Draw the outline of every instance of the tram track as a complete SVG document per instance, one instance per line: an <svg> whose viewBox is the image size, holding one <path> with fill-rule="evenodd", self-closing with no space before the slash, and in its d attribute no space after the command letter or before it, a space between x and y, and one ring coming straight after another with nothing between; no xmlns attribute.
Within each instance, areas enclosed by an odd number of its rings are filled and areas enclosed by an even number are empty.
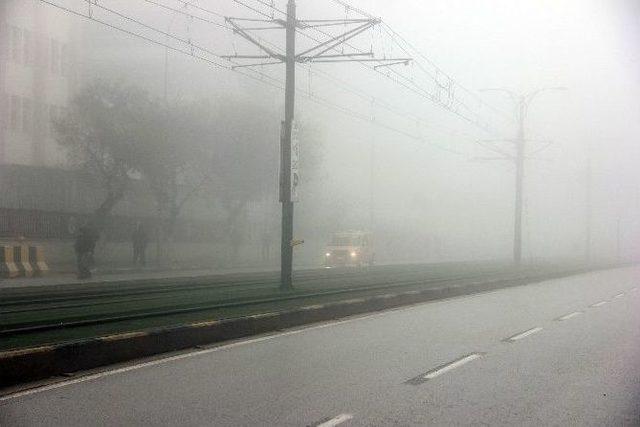
<svg viewBox="0 0 640 427"><path fill-rule="evenodd" d="M131 321L136 320L218 310L220 309L276 303L288 301L300 301L342 295L354 295L362 293L377 292L388 290L405 290L410 287L433 287L440 285L459 283L469 280L473 281L478 280L487 281L499 279L504 280L515 280L523 278L521 274L510 274L479 275L463 275L445 278L399 280L362 286L355 286L333 289L325 291L303 292L292 294L275 295L263 297L246 299L231 299L214 302L210 301L203 304L195 305L189 304L168 306L161 309L150 309L134 310L102 316L73 316L57 319L53 322L26 322L11 324L4 324L0 329L0 336L4 337L25 334L62 329L74 328L102 324Z"/></svg>
<svg viewBox="0 0 640 427"><path fill-rule="evenodd" d="M166 285L155 285L152 281L142 286L120 286L116 283L102 286L110 286L103 290L97 289L83 290L80 284L69 290L46 289L40 290L27 289L22 292L14 292L15 296L1 291L0 308L20 305L59 302L118 297L128 297L152 293L156 294L169 293L183 293L193 291L208 290L239 289L255 287L274 288L279 286L279 277L274 274L266 274L250 279L225 278L227 276L208 276L197 278L183 278L173 279L174 284ZM298 286L310 281L327 280L339 280L355 278L362 278L379 272L379 266L374 272L356 270L352 271L346 270L335 272L322 269L297 272L295 278Z"/></svg>
<svg viewBox="0 0 640 427"><path fill-rule="evenodd" d="M41 293L31 287L22 293L13 290L7 295L0 290L0 351L74 342L98 337L163 328L171 328L194 323L235 320L268 313L284 313L308 307L328 306L354 301L362 301L381 296L395 297L416 291L420 293L432 289L434 298L496 287L507 286L575 273L584 268L576 265L533 265L517 269L498 263L454 263L438 265L407 265L379 266L362 270L311 270L297 273L295 290L291 291L280 291L278 279L273 273L237 275L230 277L202 277L174 283L163 278L157 286L151 281L140 283L131 281L121 286L110 286L105 282L92 285L92 289L82 288L82 283L43 288Z"/></svg>

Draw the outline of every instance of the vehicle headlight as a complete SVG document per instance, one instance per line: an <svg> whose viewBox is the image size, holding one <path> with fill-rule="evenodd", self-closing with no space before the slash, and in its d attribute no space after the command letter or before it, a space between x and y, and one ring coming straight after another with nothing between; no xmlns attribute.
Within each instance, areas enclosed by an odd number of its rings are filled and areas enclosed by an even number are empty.
<svg viewBox="0 0 640 427"><path fill-rule="evenodd" d="M330 257L331 255L330 251L329 253L328 251L325 255L326 257Z"/></svg>
<svg viewBox="0 0 640 427"><path fill-rule="evenodd" d="M351 257L355 257L357 256L357 252L353 251L355 252L351 252Z"/></svg>

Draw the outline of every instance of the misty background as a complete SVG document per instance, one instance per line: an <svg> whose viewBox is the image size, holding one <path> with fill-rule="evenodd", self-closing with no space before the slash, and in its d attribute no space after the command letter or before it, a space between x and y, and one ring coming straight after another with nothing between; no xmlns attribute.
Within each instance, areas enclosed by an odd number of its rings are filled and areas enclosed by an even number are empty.
<svg viewBox="0 0 640 427"><path fill-rule="evenodd" d="M592 251L594 256L632 258L638 253L640 201L639 139L640 133L640 4L633 0L567 0L473 1L469 0L397 1L352 0L351 5L383 20L397 35L374 28L349 42L361 50L373 50L377 57L405 57L400 35L424 57L416 58L446 84L449 76L462 88L455 92L488 129L470 122L400 84L392 69L375 71L358 63L298 65L297 72L296 120L304 131L301 135L302 180L295 218L295 237L306 241L294 251L299 265L317 265L332 231L349 229L374 230L379 252L390 260L425 261L510 258L513 234L514 164L482 146L483 142L502 152L513 153L513 142L503 140L516 137L515 106L501 93L480 91L486 88L507 88L524 93L551 86L566 87L567 91L542 93L531 105L526 123L528 157L525 171L524 260L583 257L587 222L587 162L591 162ZM272 172L264 175L272 184L265 194L265 226L279 237L277 186L279 123L284 114L284 92L276 86L284 81L284 65L263 65L237 73L125 34L41 3L37 7L47 8L50 19L66 21L79 30L77 49L83 80L108 79L127 81L171 103L205 100L224 109L225 100L255 106L272 120L262 133ZM258 54L258 49L230 31L142 1L111 0L100 4L223 55ZM298 0L298 19L356 19L362 14L337 2ZM224 25L224 16L256 17L256 13L236 1L193 3L221 14L216 17L176 1L162 3ZM148 30L93 5L91 16L151 37ZM410 81L428 85L424 70L416 62L392 66ZM261 32L260 38L283 48L284 30ZM91 6L80 0L65 0L58 3L85 15ZM279 11L247 1L276 19ZM156 34L153 38L174 47L181 44ZM298 35L298 51L313 42ZM272 5L284 11L285 0L277 0ZM241 159L232 159L238 170L246 166ZM243 118L249 123L257 118L247 113Z"/></svg>

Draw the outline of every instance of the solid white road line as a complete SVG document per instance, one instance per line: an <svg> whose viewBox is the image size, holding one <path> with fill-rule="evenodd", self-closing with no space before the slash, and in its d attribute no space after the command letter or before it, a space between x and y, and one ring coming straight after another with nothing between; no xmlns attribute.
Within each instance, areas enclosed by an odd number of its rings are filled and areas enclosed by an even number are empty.
<svg viewBox="0 0 640 427"><path fill-rule="evenodd" d="M583 313L580 312L573 312L566 315L560 317L556 320L562 321L570 319L579 315Z"/></svg>
<svg viewBox="0 0 640 427"><path fill-rule="evenodd" d="M620 298L624 296L624 293L621 293L616 295L612 298L616 299Z"/></svg>
<svg viewBox="0 0 640 427"><path fill-rule="evenodd" d="M513 342L519 340L536 333L544 329L541 327L536 327L531 329L530 329L521 333L517 334L506 339L506 341L510 341Z"/></svg>
<svg viewBox="0 0 640 427"><path fill-rule="evenodd" d="M608 301L600 301L602 302L595 303L590 306L592 307L599 307L608 303Z"/></svg>
<svg viewBox="0 0 640 427"><path fill-rule="evenodd" d="M349 414L341 414L327 421L317 425L317 427L333 427L343 423L353 418L353 415Z"/></svg>
<svg viewBox="0 0 640 427"><path fill-rule="evenodd" d="M429 380L441 375L447 372L457 368L465 364L482 357L482 355L478 353L474 353L463 357L457 360L442 366L438 368L423 375L423 378Z"/></svg>
<svg viewBox="0 0 640 427"><path fill-rule="evenodd" d="M299 334L304 332L318 329L322 329L343 324L371 318L384 316L394 312L394 309L389 311L381 312L313 326L306 327L289 331L231 343L224 345L163 358L115 369L108 370L89 375L85 375L71 380L66 380L13 393L4 396L0 396L0 403L6 401L43 392L53 390L74 384L96 380L109 376L163 364L170 362L230 349L251 344L272 340L281 337Z"/></svg>

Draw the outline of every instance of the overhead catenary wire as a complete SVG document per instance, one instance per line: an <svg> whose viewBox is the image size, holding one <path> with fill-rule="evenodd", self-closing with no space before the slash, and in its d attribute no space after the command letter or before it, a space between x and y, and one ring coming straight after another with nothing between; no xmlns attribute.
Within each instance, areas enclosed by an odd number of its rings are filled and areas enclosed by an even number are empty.
<svg viewBox="0 0 640 427"><path fill-rule="evenodd" d="M96 3L92 3L93 6L101 9L105 11L113 14L121 18L139 25L144 28L158 33L170 38L186 44L197 49L216 57L222 58L222 56L206 48L194 43L190 39L185 39L175 36L175 35L152 26L148 25L141 21L100 4ZM86 2L91 3L91 0L83 0Z"/></svg>
<svg viewBox="0 0 640 427"><path fill-rule="evenodd" d="M467 106L457 100L448 105L438 100L435 96L406 77L392 70L397 78L395 78L378 70L375 66L368 66L365 61L354 60L353 62L358 62L366 68L375 72L381 75L431 102L443 107L469 122L478 126L483 130L488 130L480 124L480 123L457 110L456 103L460 107L471 111ZM200 6L186 0L176 0L180 3L219 17L223 17L223 15L215 11ZM235 2L267 18L272 18L266 13L248 5L244 1L232 0ZM184 15L194 17L203 21L216 24L232 31L234 30L230 27L221 25L176 9L169 8L169 10L173 10ZM285 12L271 4L258 0L253 0L270 8L286 16ZM321 41L298 29L298 33L316 42ZM315 29L324 35L330 36L331 35L321 30ZM159 4L152 0L143 0L149 3ZM160 6L168 8L165 4ZM330 75L325 73L325 77ZM425 123L426 121L419 119ZM267 44L264 40L261 41ZM406 112L401 114L406 115Z"/></svg>
<svg viewBox="0 0 640 427"><path fill-rule="evenodd" d="M404 37L382 20L380 20L381 27L385 29L385 31L396 37L408 46L419 56L435 69L438 72L444 75L450 80L455 81L432 60L419 50ZM375 17L374 16L350 4L343 0L329 0L333 2L354 11L365 17L372 19ZM485 101L477 94L456 82L456 86L457 86L474 98L480 103L496 110L496 112L500 112L500 110L495 109L495 107ZM400 46L398 42L392 39L397 44Z"/></svg>
<svg viewBox="0 0 640 427"><path fill-rule="evenodd" d="M344 89L352 93L356 94L356 91L349 87L348 83L334 77L327 73L317 70L317 73L315 70L310 72L314 74L321 74L325 78L334 81L334 82L339 81ZM214 15L222 17L223 15L210 9L203 8L185 0L175 0L183 4L195 8ZM399 116L404 116L411 115L413 114L406 111L401 111L395 110L386 103L384 102L379 102L382 107L389 111L393 112ZM420 117L416 115L416 118L430 127L434 127L432 124L425 121ZM170 9L175 10L186 16L193 17L191 14L177 9ZM360 93L361 98L369 100L371 97ZM150 0L143 0L152 4L157 4L157 2ZM227 29L232 31L233 29L229 27L224 27ZM202 21L210 23L211 22L205 19ZM262 73L257 73L262 75L262 78L266 76ZM276 8L276 11L283 12L278 9ZM268 43L263 40L261 41ZM240 3L244 5L241 1Z"/></svg>
<svg viewBox="0 0 640 427"><path fill-rule="evenodd" d="M419 92L421 96L458 116L463 119L485 131L495 134L496 133L481 123L476 119L458 111L458 107L463 108L471 112L471 108L455 97L451 97L450 103L446 103L442 101L435 95L420 86L410 78L402 75L394 69L389 70L397 77L393 78L390 74L385 74L374 66L372 67L367 66L364 61L355 61L360 63L367 68L376 72L402 86L406 89L415 92ZM436 69L436 71L444 76L454 85L470 95L479 103L489 107L496 112L504 115L504 113L482 100L479 96L458 83L442 70L432 61L413 47L414 50L426 61ZM402 37L390 27L374 16L341 0L330 0L350 10L352 10L370 19L375 19L380 21L380 25L384 25L388 29L384 32L390 32L400 37ZM425 72L429 75L437 86L442 86L435 75L428 72L422 67ZM304 36L319 43L318 40L303 32L299 32ZM317 28L313 28L317 31L326 36L331 35ZM348 46L359 51L362 51L349 43L344 43ZM405 38L401 38L407 43ZM397 44L397 40L392 41ZM286 15L286 12L280 12Z"/></svg>
<svg viewBox="0 0 640 427"><path fill-rule="evenodd" d="M411 85L416 83L392 70L400 77L409 80L407 83L385 74L377 69L376 66L369 66L365 63L369 61L378 62L383 62L385 59L377 60L363 60L353 59L352 62L358 62L366 68L375 72L391 80L409 90L436 104L444 107L456 115L481 128L482 130L487 131L487 128L457 110L454 105L447 105L440 102L431 94L427 91L418 87L412 88ZM303 31L296 29L296 32L320 44L322 41L309 35ZM324 35L331 37L332 35L318 28L312 28ZM245 6L251 10L255 11L256 9L247 5L243 2L235 0L235 2ZM363 51L348 43L345 44L351 47L361 53L363 53ZM269 16L263 12L258 12L264 16ZM276 9L278 11L286 16L286 13ZM335 46L332 50L339 52Z"/></svg>
<svg viewBox="0 0 640 427"><path fill-rule="evenodd" d="M151 4L169 11L186 16L192 19L194 19L214 25L228 30L232 30L231 28L224 24L219 23L187 12L183 10L174 8L166 5L157 1L151 0L141 0L147 3ZM224 18L224 16L213 11L199 7L193 4L186 1L180 0L175 0L182 3L183 5L187 5L201 10L202 11ZM92 4L97 4L91 2L91 0L85 0Z"/></svg>
<svg viewBox="0 0 640 427"><path fill-rule="evenodd" d="M184 50L153 39L135 32L117 26L97 18L57 4L49 0L40 0L41 2L71 14L100 24L112 29L128 35L191 57L222 69L234 72L266 85L268 85L279 90L284 90L282 84L273 77L255 70L250 70L253 75L243 71L235 69L228 65L222 64L188 50ZM369 123L373 125L393 132L438 149L454 154L465 156L465 154L458 151L433 142L427 141L423 137L414 135L401 129L376 121L371 121L370 118L353 110L305 91L300 90L308 99L317 104L342 113L347 116Z"/></svg>
<svg viewBox="0 0 640 427"><path fill-rule="evenodd" d="M49 0L40 0L41 2L64 11L73 15L87 19L123 33L142 39L150 43L167 48L168 49L194 57L207 62L220 68L229 69L229 67L207 58L195 55L193 52L183 50L140 34L117 26L96 18L93 14L87 15L77 11L55 3ZM162 29L157 31L162 32ZM91 5L95 6L95 3Z"/></svg>

